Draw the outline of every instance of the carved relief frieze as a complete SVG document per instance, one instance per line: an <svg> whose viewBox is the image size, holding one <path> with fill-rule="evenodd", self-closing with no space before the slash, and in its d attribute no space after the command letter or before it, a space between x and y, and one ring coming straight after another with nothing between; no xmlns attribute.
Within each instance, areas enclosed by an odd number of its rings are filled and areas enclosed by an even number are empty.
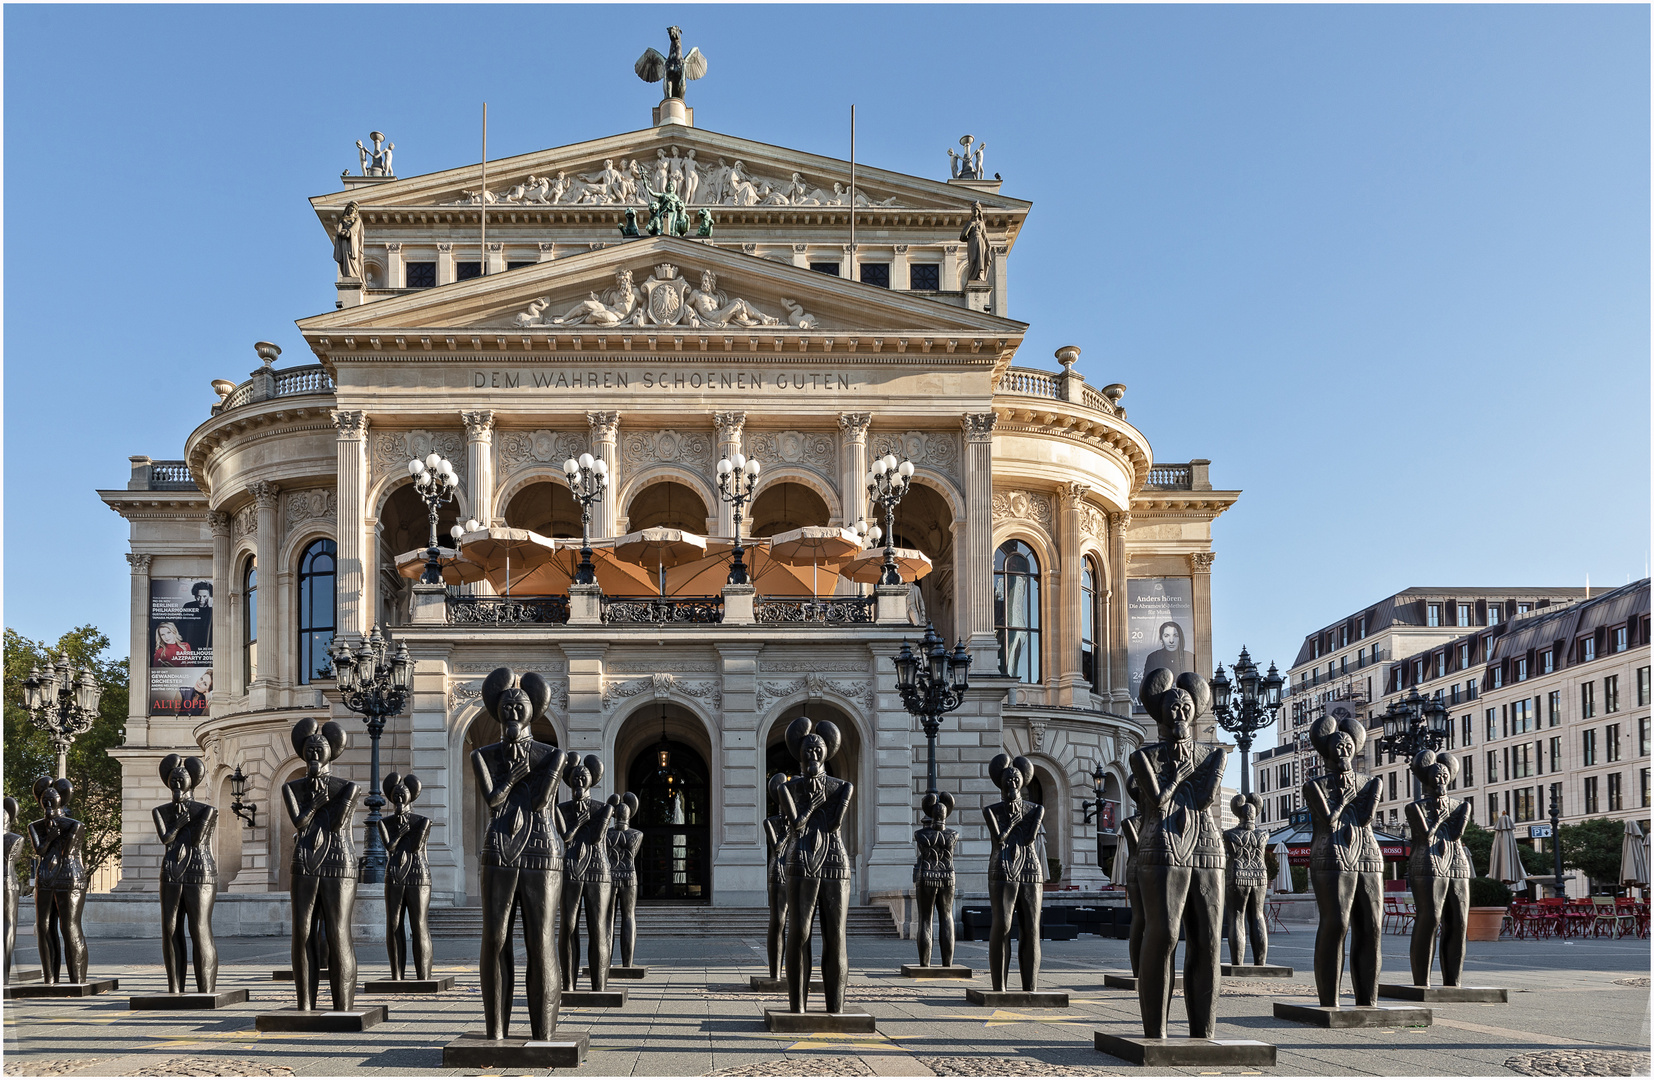
<svg viewBox="0 0 1654 1080"><path fill-rule="evenodd" d="M704 660L683 660L673 659L668 662L658 661L618 661L607 663L604 669L609 673L624 673L629 674L658 672L664 663L669 663L674 672L716 672L719 666L716 661Z"/></svg>
<svg viewBox="0 0 1654 1080"><path fill-rule="evenodd" d="M808 672L800 678L786 682L760 680L757 687L756 700L757 711L762 715L775 702L803 693L812 699L821 699L830 693L854 703L868 713L873 709L875 697L873 687L866 680L832 679L822 672Z"/></svg>
<svg viewBox="0 0 1654 1080"><path fill-rule="evenodd" d="M732 296L719 288L717 274L708 269L682 270L675 264L661 263L639 284L630 268L617 268L612 287L560 308L553 306L550 297L539 297L509 320L510 325L521 328L559 326L692 328L763 327L815 330L821 323L790 298L780 299L781 314L765 311L749 300Z"/></svg>
<svg viewBox="0 0 1654 1080"><path fill-rule="evenodd" d="M928 468L957 479L957 468L960 458L959 437L950 432L907 431L902 433L890 432L873 432L869 438L869 453L872 458L890 454L905 457L919 467Z"/></svg>
<svg viewBox="0 0 1654 1080"><path fill-rule="evenodd" d="M286 523L289 533L309 521L319 519L331 522L337 520L337 497L335 491L326 488L286 493L284 498Z"/></svg>
<svg viewBox="0 0 1654 1080"><path fill-rule="evenodd" d="M1054 511L1052 497L1044 493L1021 491L1002 492L994 493L992 504L992 515L995 522L1010 520L1031 521L1039 525L1048 533L1054 533Z"/></svg>
<svg viewBox="0 0 1654 1080"><path fill-rule="evenodd" d="M857 675L866 673L866 663L852 659L842 660L801 660L763 661L762 666L763 673L792 673L815 672L836 673Z"/></svg>
<svg viewBox="0 0 1654 1080"><path fill-rule="evenodd" d="M834 436L826 432L803 432L795 430L753 432L747 433L743 445L748 456L757 458L767 466L782 464L800 464L812 467L832 477L837 469L837 445Z"/></svg>
<svg viewBox="0 0 1654 1080"><path fill-rule="evenodd" d="M680 432L673 429L658 431L631 431L624 434L621 447L622 461L628 475L653 464L679 464L693 469L703 474L710 472L714 458L714 445L710 435L698 432Z"/></svg>
<svg viewBox="0 0 1654 1080"><path fill-rule="evenodd" d="M643 678L610 682L606 680L602 696L602 708L607 709L620 702L645 693L651 693L657 700L664 700L676 694L699 700L715 713L722 706L722 690L719 680L687 680L667 672L656 672Z"/></svg>
<svg viewBox="0 0 1654 1080"><path fill-rule="evenodd" d="M447 701L449 711L453 711L475 704L480 704L481 691L483 680L478 679L462 682L450 682ZM550 710L554 711L559 717L566 716L569 703L569 685L566 679L550 678L546 680L551 691Z"/></svg>
<svg viewBox="0 0 1654 1080"><path fill-rule="evenodd" d="M494 440L497 472L501 472L527 464L554 464L559 466L565 461L589 450L590 436L584 432L554 431L542 429L533 431L500 431Z"/></svg>
<svg viewBox="0 0 1654 1080"><path fill-rule="evenodd" d="M1081 505L1081 530L1083 534L1101 543L1105 543L1107 539L1108 529L1106 514L1091 504L1087 503Z"/></svg>
<svg viewBox="0 0 1654 1080"><path fill-rule="evenodd" d="M239 540L256 536L258 525L257 504L248 504L234 515L232 530L232 539Z"/></svg>
<svg viewBox="0 0 1654 1080"><path fill-rule="evenodd" d="M519 671L533 670L547 677L552 672L562 673L567 669L563 661L519 660L496 659L482 662L456 662L450 668L455 672L488 674L503 665L515 667Z"/></svg>
<svg viewBox="0 0 1654 1080"><path fill-rule="evenodd" d="M465 437L459 432L417 429L404 432L377 432L370 439L371 452L370 461L371 471L375 480L386 475L405 475L409 461L415 458L423 458L434 452L449 460L463 483L465 476Z"/></svg>

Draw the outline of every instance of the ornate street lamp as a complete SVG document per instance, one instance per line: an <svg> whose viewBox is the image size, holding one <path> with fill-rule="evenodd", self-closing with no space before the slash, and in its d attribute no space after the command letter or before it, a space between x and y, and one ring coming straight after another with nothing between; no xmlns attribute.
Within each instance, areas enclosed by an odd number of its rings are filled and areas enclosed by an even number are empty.
<svg viewBox="0 0 1654 1080"><path fill-rule="evenodd" d="M49 661L44 672L36 665L24 681L27 708L31 721L46 734L56 753L56 771L59 778L66 777L68 751L77 737L89 730L97 719L101 689L91 668L82 669L77 673L66 657L59 657L55 665Z"/></svg>
<svg viewBox="0 0 1654 1080"><path fill-rule="evenodd" d="M1261 677L1245 646L1233 666L1234 678L1232 682L1220 664L1210 683L1215 721L1224 731L1234 736L1241 753L1241 794L1250 793L1249 754L1257 732L1276 720L1281 706L1281 692L1284 680L1272 662L1266 675Z"/></svg>
<svg viewBox="0 0 1654 1080"><path fill-rule="evenodd" d="M735 542L727 582L732 585L746 585L750 580L743 559L742 533L743 507L753 496L756 483L761 467L758 459L749 459L739 452L730 457L720 460L717 465L717 482L720 499L731 504L733 509Z"/></svg>
<svg viewBox="0 0 1654 1080"><path fill-rule="evenodd" d="M335 670L336 683L346 709L364 715L371 743L370 792L365 802L369 812L366 822L366 846L361 865L362 882L383 884L387 859L378 826L385 801L381 793L379 742L388 717L401 713L407 706L411 692L412 662L404 641L391 653L390 642L376 625L370 637L362 641L354 651L346 641L336 637L329 651Z"/></svg>
<svg viewBox="0 0 1654 1080"><path fill-rule="evenodd" d="M238 763L230 778L232 797L231 811L233 815L244 821L245 827L252 828L256 827L256 803L245 800L248 779Z"/></svg>
<svg viewBox="0 0 1654 1080"><path fill-rule="evenodd" d="M434 452L423 459L411 459L408 465L409 474L414 480L415 490L428 507L429 539L425 569L421 581L426 584L441 584L440 550L438 544L437 524L439 507L452 499L458 485L458 478L449 460Z"/></svg>
<svg viewBox="0 0 1654 1080"><path fill-rule="evenodd" d="M939 794L937 779L936 744L942 715L960 708L968 687L968 669L972 661L961 640L950 655L941 636L929 623L916 653L905 639L899 653L893 657L896 671L896 687L908 712L920 720L928 743L928 794Z"/></svg>
<svg viewBox="0 0 1654 1080"><path fill-rule="evenodd" d="M1100 870L1105 866L1103 840L1108 836L1115 835L1115 823L1111 820L1105 823L1104 804L1104 785L1107 775L1099 758L1090 775L1093 781L1093 799L1082 799L1083 821L1089 823L1095 819L1097 823L1097 864Z"/></svg>
<svg viewBox="0 0 1654 1080"><path fill-rule="evenodd" d="M894 518L896 507L909 489L914 467L911 461L888 454L872 463L866 479L868 497L882 508L885 521L882 531L885 547L885 560L878 585L901 585L902 581L894 560ZM870 540L877 542L881 533L876 525L868 534Z"/></svg>
<svg viewBox="0 0 1654 1080"><path fill-rule="evenodd" d="M1423 751L1439 749L1447 743L1450 726L1450 715L1440 690L1432 697L1425 697L1414 687L1403 697L1391 703L1381 718L1384 734L1376 743L1375 754L1395 754L1410 764L1413 757ZM1411 777L1410 790L1417 796L1417 777Z"/></svg>
<svg viewBox="0 0 1654 1080"><path fill-rule="evenodd" d="M606 461L584 452L578 459L572 458L566 460L563 469L572 494L581 507L582 517L582 536L581 561L576 570L574 585L590 585L595 583L595 569L591 560L590 533L591 507L602 499L608 483Z"/></svg>

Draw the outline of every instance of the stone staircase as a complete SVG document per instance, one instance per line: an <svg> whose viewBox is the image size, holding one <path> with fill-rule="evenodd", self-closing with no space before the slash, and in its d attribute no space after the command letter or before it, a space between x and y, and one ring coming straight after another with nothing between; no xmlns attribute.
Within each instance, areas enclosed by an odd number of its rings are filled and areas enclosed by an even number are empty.
<svg viewBox="0 0 1654 1080"><path fill-rule="evenodd" d="M715 907L704 905L640 904L637 913L639 934L645 936L739 936L762 937L767 931L768 917L766 909L755 907ZM482 915L480 907L433 907L428 911L432 936L443 938L480 938ZM851 935L897 937L897 929L887 906L852 906L847 915L848 930Z"/></svg>

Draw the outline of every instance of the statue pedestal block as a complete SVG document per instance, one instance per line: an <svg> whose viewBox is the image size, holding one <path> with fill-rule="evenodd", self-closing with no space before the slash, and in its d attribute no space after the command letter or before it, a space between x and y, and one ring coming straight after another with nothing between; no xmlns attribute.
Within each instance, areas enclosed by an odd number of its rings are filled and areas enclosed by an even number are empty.
<svg viewBox="0 0 1654 1080"><path fill-rule="evenodd" d="M1136 992L1138 988L1138 977L1127 974L1104 973L1104 987L1124 990ZM1181 975L1176 975L1174 981L1174 989L1183 989L1183 979Z"/></svg>
<svg viewBox="0 0 1654 1080"><path fill-rule="evenodd" d="M784 994L789 992L786 977L774 978L766 976L750 976L749 981L749 988L754 991L765 993L779 993ZM821 981L811 981L808 990L809 994L824 994L825 990L824 985Z"/></svg>
<svg viewBox="0 0 1654 1080"><path fill-rule="evenodd" d="M834 1013L810 1011L802 1013L794 1013L786 1010L772 1009L765 1010L765 1019L767 1031L781 1033L876 1033L876 1019L870 1014L861 1010L846 1008L844 1012Z"/></svg>
<svg viewBox="0 0 1654 1080"><path fill-rule="evenodd" d="M341 1010L301 1010L293 1006L273 1013L258 1014L255 1019L255 1030L262 1032L355 1032L364 1031L388 1019L388 1010L383 1006L373 1006L363 1009Z"/></svg>
<svg viewBox="0 0 1654 1080"><path fill-rule="evenodd" d="M1407 984L1381 984L1379 988L1379 997L1421 1002L1460 1003L1508 1003L1508 992L1506 988L1455 986L1419 986Z"/></svg>
<svg viewBox="0 0 1654 1080"><path fill-rule="evenodd" d="M966 999L969 1004L1007 1008L1027 1007L1050 1008L1069 1008L1069 995L1065 992L1015 991L996 991L971 988L966 990Z"/></svg>
<svg viewBox="0 0 1654 1080"><path fill-rule="evenodd" d="M611 965L608 970L608 978L613 979L625 979L640 980L645 978L649 969L645 966L629 966ZM580 973L582 978L590 978L590 967L582 967Z"/></svg>
<svg viewBox="0 0 1654 1080"><path fill-rule="evenodd" d="M589 1037L586 1033L562 1035L543 1041L512 1037L498 1040L487 1039L484 1032L469 1032L443 1047L443 1067L473 1069L516 1068L576 1068L585 1060L589 1049Z"/></svg>
<svg viewBox="0 0 1654 1080"><path fill-rule="evenodd" d="M1289 978L1294 976L1294 968L1277 965L1244 965L1222 964L1221 975L1228 977L1261 978Z"/></svg>
<svg viewBox="0 0 1654 1080"><path fill-rule="evenodd" d="M42 978L42 970L38 968L17 968L13 967L8 984L36 981Z"/></svg>
<svg viewBox="0 0 1654 1080"><path fill-rule="evenodd" d="M1433 1015L1430 1009L1401 1006L1370 1006L1330 1007L1282 1002L1275 1002L1272 1007L1275 1018L1305 1023L1320 1027L1337 1029L1361 1027L1426 1027L1432 1025Z"/></svg>
<svg viewBox="0 0 1654 1080"><path fill-rule="evenodd" d="M247 1002L248 990L239 989L209 993L187 993L135 996L129 997L129 1010L211 1010Z"/></svg>
<svg viewBox="0 0 1654 1080"><path fill-rule="evenodd" d="M561 992L560 1007L573 1008L587 1007L610 1008L624 1007L627 1003L627 991L623 990L565 990Z"/></svg>
<svg viewBox="0 0 1654 1080"><path fill-rule="evenodd" d="M456 981L454 976L439 976L429 979L384 979L370 981L362 985L361 992L371 994L433 994L451 990Z"/></svg>
<svg viewBox="0 0 1654 1080"><path fill-rule="evenodd" d="M1155 1039L1120 1036L1094 1029L1094 1046L1096 1050L1139 1066L1170 1067L1274 1066L1276 1062L1276 1046L1253 1040L1214 1040L1178 1037Z"/></svg>
<svg viewBox="0 0 1654 1080"><path fill-rule="evenodd" d="M78 983L64 982L35 984L20 986L8 986L4 988L3 999L87 997L118 990L118 979L98 979Z"/></svg>
<svg viewBox="0 0 1654 1080"><path fill-rule="evenodd" d="M905 978L922 979L968 979L974 976L971 968L958 965L944 966L914 965L903 964L901 968L901 976Z"/></svg>

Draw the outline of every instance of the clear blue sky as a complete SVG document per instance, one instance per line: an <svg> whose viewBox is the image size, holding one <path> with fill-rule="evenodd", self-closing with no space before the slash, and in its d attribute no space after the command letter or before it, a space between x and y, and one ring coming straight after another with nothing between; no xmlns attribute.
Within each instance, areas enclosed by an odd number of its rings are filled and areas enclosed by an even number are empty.
<svg viewBox="0 0 1654 1080"><path fill-rule="evenodd" d="M702 127L824 154L846 155L849 104L859 106L858 156L868 164L940 179L961 133L986 140L988 166L1035 209L1012 255L1011 315L1033 324L1018 363L1052 369L1057 345L1080 344L1088 380L1128 384L1125 404L1164 462L1210 457L1214 483L1246 492L1215 527L1214 614L1217 653L1289 661L1305 632L1407 585L1615 584L1645 572L1650 522L1650 25L1646 6L670 7L12 6L5 16L5 624L38 639L93 621L125 650L129 604L124 525L92 492L125 484L130 453L173 458L214 401L210 379L247 377L254 339L274 339L294 364L309 359L292 320L333 308L331 244L304 199L333 189L370 128L390 134L403 176L476 161L480 102L490 103L490 156L504 156L644 127L658 93L631 74L633 60L677 19L711 66L689 95Z"/></svg>

